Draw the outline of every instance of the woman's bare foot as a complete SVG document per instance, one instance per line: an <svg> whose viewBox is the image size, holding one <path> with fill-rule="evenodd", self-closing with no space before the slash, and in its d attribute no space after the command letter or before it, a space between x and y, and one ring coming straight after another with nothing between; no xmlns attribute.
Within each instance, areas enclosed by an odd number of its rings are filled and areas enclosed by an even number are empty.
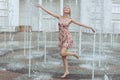
<svg viewBox="0 0 120 80"><path fill-rule="evenodd" d="M61 78L65 78L69 73L70 72L65 72L61 77Z"/></svg>
<svg viewBox="0 0 120 80"><path fill-rule="evenodd" d="M76 53L74 53L74 58L75 56L78 60L79 59L79 55Z"/></svg>

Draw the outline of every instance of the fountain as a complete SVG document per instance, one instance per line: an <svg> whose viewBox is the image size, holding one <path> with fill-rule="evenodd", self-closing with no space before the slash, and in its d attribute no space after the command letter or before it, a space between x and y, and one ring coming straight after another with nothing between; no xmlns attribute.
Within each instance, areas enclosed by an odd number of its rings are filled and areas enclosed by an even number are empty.
<svg viewBox="0 0 120 80"><path fill-rule="evenodd" d="M95 52L96 44L95 46L96 42L96 33L94 34L93 45L93 57L92 66L93 64L92 69L92 80L94 80L95 74L94 72L95 68L95 64L94 60L95 56Z"/></svg>
<svg viewBox="0 0 120 80"><path fill-rule="evenodd" d="M104 75L104 80L109 80L109 78L107 74Z"/></svg>
<svg viewBox="0 0 120 80"><path fill-rule="evenodd" d="M3 1L3 4L2 4L3 6L1 7L1 10L2 10L2 14L1 14L1 21L0 22L1 22L0 29L2 30L0 32L3 32L3 44L0 45L4 46L4 48L2 48L1 50L6 50L7 49L7 38L6 38L6 33L8 28L7 28L8 24L4 22L6 22L6 18L9 18L9 10L8 10L8 5L9 4L7 0ZM4 9L6 9L6 12L4 12ZM4 13L3 13L4 12Z"/></svg>
<svg viewBox="0 0 120 80"><path fill-rule="evenodd" d="M13 13L15 11L12 10L13 6L12 4L8 3L9 9L9 35L10 43L9 41L10 47L10 51L11 49L13 53L13 46L15 46L17 45L13 42L14 38L14 33L13 35L12 30L14 30L13 26L12 25L12 17L14 16ZM10 32L10 30L11 30L11 31Z"/></svg>
<svg viewBox="0 0 120 80"><path fill-rule="evenodd" d="M97 55L95 54L96 48L96 33L92 35L94 36L93 39L94 37L93 42L93 48L92 59L90 60L89 58L89 61L92 61L92 68L90 65L92 72L92 80L95 80L95 66L96 68L95 64L95 60L99 60L98 61L99 66L97 67L102 67L102 61L101 60L105 57L102 58L101 56L104 54L101 54L103 49L102 46L103 48L102 42L103 44L103 38L101 37L103 37L102 33L103 35L102 31L102 27L101 30L99 34L99 57L96 58ZM31 58L33 53L34 55L34 53L31 49L32 32L30 31L31 32L26 32L25 30L24 35L24 56L26 53L26 44L29 49L29 53L28 51L29 55L29 78L31 75ZM47 39L46 41L47 37L47 34L46 36L47 32L45 29L43 32L44 39L43 37L44 41L43 39L44 45L44 64L47 64L47 59L46 61L47 55L47 49L46 51L47 47ZM82 55L81 52L82 35L83 34L81 29L80 28L79 35L79 55L81 56ZM39 40L40 36L40 27L42 24L43 23L39 23L39 27L38 28L39 30L37 36L37 41L38 43L37 50L39 50L35 52L39 53L40 49L38 48L40 48L39 43L40 38ZM48 31L50 32L51 30L51 38L50 39L52 45L52 39L53 41L52 35L53 37L51 27L51 21L49 21L48 27L49 27ZM60 0L60 5L61 11L63 7L63 0ZM41 16L43 15L40 13L39 20L41 21L42 20ZM77 36L76 31L74 35L75 35L75 43L76 42L76 36ZM95 20L94 23L95 25L93 26L96 26L96 24ZM77 43L76 43L75 44L75 47L77 47ZM51 0L51 4L52 2L54 0ZM77 0L76 1L76 6L77 4ZM93 19L96 20L96 16L95 19ZM104 79L107 80L107 78ZM40 3L42 3L41 1ZM61 12L62 15L62 11ZM95 12L94 14L96 14Z"/></svg>
<svg viewBox="0 0 120 80"><path fill-rule="evenodd" d="M29 35L30 36L29 45L29 78L31 75L31 55L32 51L31 53L32 49L31 51L31 46L32 34L31 29Z"/></svg>

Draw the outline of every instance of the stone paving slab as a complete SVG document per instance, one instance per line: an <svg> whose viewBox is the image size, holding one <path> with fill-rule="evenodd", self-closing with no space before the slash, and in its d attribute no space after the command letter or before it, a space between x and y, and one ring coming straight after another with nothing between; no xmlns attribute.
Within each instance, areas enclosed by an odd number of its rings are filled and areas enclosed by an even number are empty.
<svg viewBox="0 0 120 80"><path fill-rule="evenodd" d="M13 80L14 78L18 78L17 77L22 75L23 74L14 72L6 71L0 71L0 80Z"/></svg>

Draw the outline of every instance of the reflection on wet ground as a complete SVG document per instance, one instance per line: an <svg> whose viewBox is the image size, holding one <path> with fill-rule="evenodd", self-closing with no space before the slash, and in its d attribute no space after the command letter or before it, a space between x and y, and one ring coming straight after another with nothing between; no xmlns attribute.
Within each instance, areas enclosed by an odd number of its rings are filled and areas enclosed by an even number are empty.
<svg viewBox="0 0 120 80"><path fill-rule="evenodd" d="M20 41L15 41L8 46L8 43L6 48L3 48L3 43L0 44L1 49L0 50L0 80L91 80L92 78L93 62L92 62L94 59L94 77L95 79L93 80L120 80L120 59L120 55L119 51L120 45L119 43L115 43L115 44L111 46L108 42L104 43L104 44L102 47L101 53L99 53L99 45L94 49L96 49L94 57L93 58L92 47L93 47L91 42L83 44L82 45L82 53L79 60L74 58L75 57L68 57L69 69L70 73L66 78L62 79L60 77L63 73L63 66L61 58L59 54L59 50L56 45L56 47L47 47L46 54L46 65L44 62L44 46L40 46L43 44L41 42L40 45L39 52L36 46L33 45L37 45L37 41L32 41L31 53L31 57L29 57L29 48L25 48L26 52L24 55L24 43L21 38L23 36L21 35L20 38L19 40L17 36L16 40L17 39ZM28 74L29 70L29 58L31 58L31 73L30 78ZM20 34L22 34L23 33L18 33ZM84 35L87 36L87 34ZM8 41L6 42L9 43ZM96 45L98 44L97 42ZM74 46L73 49L74 51ZM35 38L33 39L35 40ZM10 45L12 44L12 46Z"/></svg>

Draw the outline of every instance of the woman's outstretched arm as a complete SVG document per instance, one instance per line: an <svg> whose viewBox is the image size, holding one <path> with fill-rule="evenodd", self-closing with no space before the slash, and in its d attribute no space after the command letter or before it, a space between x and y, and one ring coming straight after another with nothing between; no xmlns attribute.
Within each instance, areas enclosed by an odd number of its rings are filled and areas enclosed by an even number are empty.
<svg viewBox="0 0 120 80"><path fill-rule="evenodd" d="M38 4L37 5L33 5L35 6L42 9L44 11L56 18L57 18L57 19L61 16L57 14L51 11L50 11L42 6Z"/></svg>
<svg viewBox="0 0 120 80"><path fill-rule="evenodd" d="M72 18L71 22L80 26L82 26L86 28L90 29L94 32L96 31L91 27L83 24L73 19Z"/></svg>

